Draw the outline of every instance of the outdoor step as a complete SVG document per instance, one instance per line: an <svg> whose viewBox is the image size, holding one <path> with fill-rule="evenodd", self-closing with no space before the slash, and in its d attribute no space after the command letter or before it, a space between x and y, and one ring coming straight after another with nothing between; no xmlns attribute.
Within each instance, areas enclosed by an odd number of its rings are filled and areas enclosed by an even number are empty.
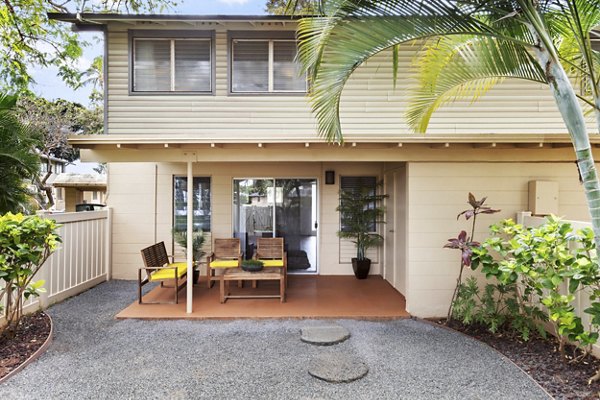
<svg viewBox="0 0 600 400"><path fill-rule="evenodd" d="M333 345L346 341L350 336L350 332L344 327L337 325L328 326L306 327L301 329L301 341L315 345L326 346Z"/></svg>
<svg viewBox="0 0 600 400"><path fill-rule="evenodd" d="M359 358L355 356L339 353L323 353L316 356L309 364L308 371L310 375L330 383L348 383L362 378L368 373L369 369L367 365Z"/></svg>

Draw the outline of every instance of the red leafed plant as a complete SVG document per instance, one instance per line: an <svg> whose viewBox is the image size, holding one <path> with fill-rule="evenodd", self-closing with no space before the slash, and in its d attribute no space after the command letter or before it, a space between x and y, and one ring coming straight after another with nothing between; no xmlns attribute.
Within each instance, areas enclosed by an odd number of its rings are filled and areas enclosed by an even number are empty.
<svg viewBox="0 0 600 400"><path fill-rule="evenodd" d="M448 243L443 247L445 248L456 249L461 250L461 264L465 266L470 266L471 262L472 248L480 245L479 242L470 241L466 231L462 230L459 234L457 238L452 238L448 239Z"/></svg>
<svg viewBox="0 0 600 400"><path fill-rule="evenodd" d="M461 251L461 258L459 275L457 281L450 304L447 319L448 323L452 317L452 309L460 287L462 283L462 277L465 266L471 266L472 249L480 245L480 243L473 240L476 222L478 214L493 214L502 211L483 205L488 198L484 196L481 200L477 200L473 194L469 192L468 199L468 203L471 207L471 209L464 210L457 215L457 221L463 215L467 221L472 218L471 227L471 237L467 236L467 232L463 229L456 238L450 238L444 248L456 249Z"/></svg>

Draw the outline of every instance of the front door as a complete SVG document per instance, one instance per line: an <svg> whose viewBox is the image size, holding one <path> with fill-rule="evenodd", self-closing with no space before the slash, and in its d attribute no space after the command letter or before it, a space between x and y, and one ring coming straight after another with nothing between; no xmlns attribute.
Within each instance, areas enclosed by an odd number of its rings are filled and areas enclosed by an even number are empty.
<svg viewBox="0 0 600 400"><path fill-rule="evenodd" d="M317 179L281 179L247 178L249 179L234 179L234 236L240 238L245 258L253 258L257 237L283 237L288 258L288 273L314 273L318 272L317 263L317 232L318 228L317 191Z"/></svg>

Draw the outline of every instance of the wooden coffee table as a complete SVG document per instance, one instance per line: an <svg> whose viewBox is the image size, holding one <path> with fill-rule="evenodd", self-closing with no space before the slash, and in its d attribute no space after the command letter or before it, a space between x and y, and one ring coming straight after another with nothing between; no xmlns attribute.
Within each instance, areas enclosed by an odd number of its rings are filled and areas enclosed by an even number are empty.
<svg viewBox="0 0 600 400"><path fill-rule="evenodd" d="M227 299L260 298L280 298L281 303L285 302L285 276L282 268L277 267L273 268L263 268L263 270L255 272L249 272L245 271L240 268L230 268L225 270L223 274L220 275L220 302L224 304ZM280 280L280 293L277 295L260 295L256 294L232 295L229 292L229 281L244 281L247 280L253 281L268 280ZM225 283L227 280L227 286Z"/></svg>

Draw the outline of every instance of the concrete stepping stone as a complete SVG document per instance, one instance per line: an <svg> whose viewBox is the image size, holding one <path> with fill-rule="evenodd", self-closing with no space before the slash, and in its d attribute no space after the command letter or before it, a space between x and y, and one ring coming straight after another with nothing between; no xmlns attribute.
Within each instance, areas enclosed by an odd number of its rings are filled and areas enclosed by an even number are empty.
<svg viewBox="0 0 600 400"><path fill-rule="evenodd" d="M347 340L350 336L350 332L344 327L337 325L332 325L330 326L306 327L301 329L301 340L304 342L316 345L327 346L337 344Z"/></svg>
<svg viewBox="0 0 600 400"><path fill-rule="evenodd" d="M318 355L309 363L308 372L312 376L330 383L348 383L362 378L367 374L369 370L367 366L362 360L357 357L340 353L324 353Z"/></svg>

